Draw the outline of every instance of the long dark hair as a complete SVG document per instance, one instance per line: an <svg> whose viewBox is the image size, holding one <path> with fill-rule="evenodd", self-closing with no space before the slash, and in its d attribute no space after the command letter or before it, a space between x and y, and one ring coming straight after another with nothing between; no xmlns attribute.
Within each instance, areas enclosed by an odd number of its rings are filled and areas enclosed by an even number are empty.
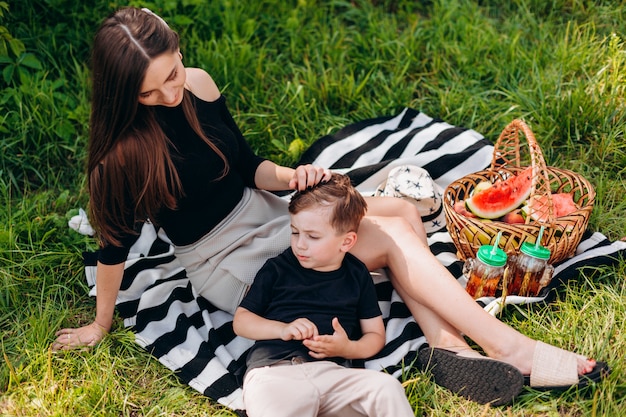
<svg viewBox="0 0 626 417"><path fill-rule="evenodd" d="M159 17L146 9L124 8L117 11L103 21L95 36L92 51L92 72L93 82L88 165L88 184L90 195L90 214L92 223L98 232L101 244L121 245L120 239L122 235L135 232L134 228L136 221L155 220L157 211L163 207L175 209L183 190L168 149L169 141L157 122L153 107L141 105L138 101L141 86L148 67L153 59L164 53L175 53L179 47L179 36ZM182 106L186 117L193 129L224 161L224 175L228 169L228 164L222 152L206 137L201 128L189 92L185 91Z"/></svg>

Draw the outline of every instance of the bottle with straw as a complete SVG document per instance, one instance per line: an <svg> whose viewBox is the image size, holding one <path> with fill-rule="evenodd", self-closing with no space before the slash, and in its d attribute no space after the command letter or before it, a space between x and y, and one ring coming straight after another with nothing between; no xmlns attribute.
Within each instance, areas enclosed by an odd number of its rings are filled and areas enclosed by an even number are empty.
<svg viewBox="0 0 626 417"><path fill-rule="evenodd" d="M506 290L507 295L533 296L537 296L541 291L551 280L554 268L548 264L551 252L548 248L541 245L541 241L545 226L541 226L537 239L534 243L528 242L522 243L519 254L511 258L511 266L508 275Z"/></svg>
<svg viewBox="0 0 626 417"><path fill-rule="evenodd" d="M470 258L465 262L463 272L469 278L466 287L466 291L475 299L482 297L494 297L502 279L507 261L507 255L503 250L498 247L502 235L499 231L494 245L484 245L479 248L477 252L476 259Z"/></svg>

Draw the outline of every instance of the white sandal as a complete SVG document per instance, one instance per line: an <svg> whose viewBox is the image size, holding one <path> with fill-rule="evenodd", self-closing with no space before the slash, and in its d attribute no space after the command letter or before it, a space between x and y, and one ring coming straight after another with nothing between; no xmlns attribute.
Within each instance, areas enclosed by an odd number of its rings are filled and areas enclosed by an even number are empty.
<svg viewBox="0 0 626 417"><path fill-rule="evenodd" d="M577 371L578 365L578 355L572 352L538 341L534 352L532 368L530 376L525 376L525 384L533 388L541 390L565 390L573 386L581 388L587 386L591 382L598 382L603 378L609 375L610 369L606 363L598 361L592 371L584 375L579 376Z"/></svg>

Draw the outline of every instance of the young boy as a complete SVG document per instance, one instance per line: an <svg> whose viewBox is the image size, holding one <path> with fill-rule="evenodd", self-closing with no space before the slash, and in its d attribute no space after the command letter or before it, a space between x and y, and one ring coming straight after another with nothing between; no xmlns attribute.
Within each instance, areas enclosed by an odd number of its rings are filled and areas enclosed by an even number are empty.
<svg viewBox="0 0 626 417"><path fill-rule="evenodd" d="M235 334L256 340L247 357L248 369L244 378L243 399L249 417L272 416L388 416L393 417L414 416L402 386L393 376L378 371L350 368L350 360L370 358L381 350L385 342L385 330L372 279L365 265L348 252L356 242L358 226L367 209L364 199L351 185L348 177L334 173L329 181L295 194L289 205L292 232L290 248L264 265L235 313L233 324Z"/></svg>

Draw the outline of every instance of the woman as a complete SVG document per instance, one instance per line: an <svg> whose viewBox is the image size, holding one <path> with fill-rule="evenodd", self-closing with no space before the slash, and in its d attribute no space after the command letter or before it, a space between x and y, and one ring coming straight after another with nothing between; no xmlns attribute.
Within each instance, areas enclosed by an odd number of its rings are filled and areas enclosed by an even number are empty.
<svg viewBox="0 0 626 417"><path fill-rule="evenodd" d="M225 101L214 81L204 70L184 67L177 34L159 17L146 9L124 8L107 18L95 36L93 48L93 91L88 168L91 219L99 233L102 248L98 262L96 316L92 324L80 328L59 330L53 350L95 345L109 332L128 250L137 235L137 226L149 219L164 228L196 291L220 308L233 313L261 264L288 248L290 236L287 203L266 191L301 190L330 178L329 170L307 165L291 169L256 156L249 148L227 109ZM480 402L511 400L521 389L523 375L530 376L530 384L536 387L578 384L581 375L608 371L602 363L531 340L482 310L430 252L418 212L413 206L397 198L369 198L367 215L360 225L358 242L351 251L372 270L388 266L393 284L425 334L431 348L420 353L423 368L432 365L435 381ZM464 334L480 345L492 361L473 351L463 338ZM487 377L475 378L473 370L489 368ZM508 393L500 392L504 380L511 381ZM440 294L436 303L427 294ZM545 375L560 370L556 379ZM467 392L467 385L474 385L474 392Z"/></svg>

